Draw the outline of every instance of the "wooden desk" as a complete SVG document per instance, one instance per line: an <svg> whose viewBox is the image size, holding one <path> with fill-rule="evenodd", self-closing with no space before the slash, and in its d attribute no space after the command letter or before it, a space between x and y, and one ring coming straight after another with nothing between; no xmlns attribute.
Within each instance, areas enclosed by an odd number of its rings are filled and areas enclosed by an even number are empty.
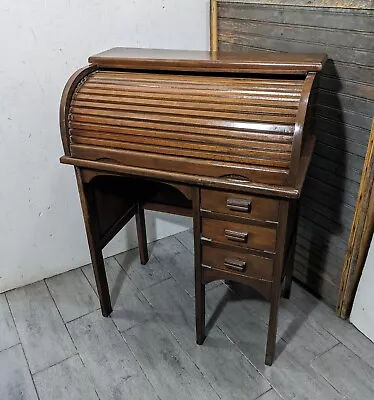
<svg viewBox="0 0 374 400"><path fill-rule="evenodd" d="M196 327L197 343L202 344L205 337L205 283L221 279L241 282L258 289L271 303L265 363L271 365L274 357L278 308L282 284L284 297L288 297L290 293L298 211L298 201L314 145L314 137L309 134L310 112L309 101L317 71L321 70L326 58L324 54L220 53L128 49L116 48L89 58L90 65L76 72L66 85L61 102L61 131L65 154L61 159L62 163L74 165L96 281L103 315L108 316L112 310L101 250L135 214L141 263L148 262L144 208L192 216L194 224L196 311Z"/></svg>

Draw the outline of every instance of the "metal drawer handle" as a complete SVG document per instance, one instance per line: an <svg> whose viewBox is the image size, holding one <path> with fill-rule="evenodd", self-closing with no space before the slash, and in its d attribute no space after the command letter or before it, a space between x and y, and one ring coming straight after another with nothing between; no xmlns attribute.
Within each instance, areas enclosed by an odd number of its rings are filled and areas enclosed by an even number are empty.
<svg viewBox="0 0 374 400"><path fill-rule="evenodd" d="M244 272L246 267L246 262L245 260L237 259L230 259L226 258L224 261L224 265L226 268L241 272Z"/></svg>
<svg viewBox="0 0 374 400"><path fill-rule="evenodd" d="M245 212L250 212L251 210L251 201L243 199L228 198L227 201L227 206L230 210L234 211Z"/></svg>
<svg viewBox="0 0 374 400"><path fill-rule="evenodd" d="M247 242L248 237L248 233L246 232L239 232L226 229L225 230L225 237L229 240L243 243Z"/></svg>

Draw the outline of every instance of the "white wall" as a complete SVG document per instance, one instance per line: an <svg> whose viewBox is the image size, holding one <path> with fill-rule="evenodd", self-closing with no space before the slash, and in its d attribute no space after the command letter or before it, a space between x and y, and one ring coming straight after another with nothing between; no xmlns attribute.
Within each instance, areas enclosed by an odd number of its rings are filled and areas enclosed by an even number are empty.
<svg viewBox="0 0 374 400"><path fill-rule="evenodd" d="M364 334L372 341L374 342L374 290L373 292L374 284L374 238L372 238L371 244L356 294L350 318L350 321Z"/></svg>
<svg viewBox="0 0 374 400"><path fill-rule="evenodd" d="M64 85L68 78L77 68L86 64L88 56L114 46L195 49L208 49L208 0L114 0L110 1L78 0L1 0L0 5L0 222L0 292L38 280L89 263L89 258L75 181L72 167L59 165L58 159L62 152L58 124L58 112L60 96ZM148 215L149 239L154 239L185 229L190 225L182 218ZM120 234L107 250L106 254L113 254L136 245L132 227L129 234Z"/></svg>

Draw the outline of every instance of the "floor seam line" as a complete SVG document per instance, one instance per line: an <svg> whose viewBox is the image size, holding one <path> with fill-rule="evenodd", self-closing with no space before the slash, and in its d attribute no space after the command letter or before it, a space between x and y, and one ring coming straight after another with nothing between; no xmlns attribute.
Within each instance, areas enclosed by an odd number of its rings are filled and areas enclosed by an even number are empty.
<svg viewBox="0 0 374 400"><path fill-rule="evenodd" d="M91 314L101 310L101 307L99 307L95 309L80 316L68 321L63 321L65 326L70 323L75 321L79 319L87 316Z"/></svg>
<svg viewBox="0 0 374 400"><path fill-rule="evenodd" d="M177 234L173 235L175 238L177 240L191 253L193 254L194 252L189 249L177 236L179 234L185 232L187 232L189 229L188 230L180 232Z"/></svg>
<svg viewBox="0 0 374 400"><path fill-rule="evenodd" d="M1 353L10 349L17 346L18 345L22 345L22 344L20 341L12 345L1 350L0 353L1 355Z"/></svg>
<svg viewBox="0 0 374 400"><path fill-rule="evenodd" d="M70 356L63 359L47 367L37 371L33 373L32 372L32 376L34 376L38 375L38 374L46 371L50 368L51 368L76 356L77 354L78 356L78 352L71 355Z"/></svg>

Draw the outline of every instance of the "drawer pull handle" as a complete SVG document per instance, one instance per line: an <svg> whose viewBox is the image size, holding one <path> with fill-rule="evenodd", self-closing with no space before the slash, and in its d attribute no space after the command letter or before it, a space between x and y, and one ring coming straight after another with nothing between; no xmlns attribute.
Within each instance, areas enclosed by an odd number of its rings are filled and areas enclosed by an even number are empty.
<svg viewBox="0 0 374 400"><path fill-rule="evenodd" d="M234 211L245 212L250 212L251 210L251 201L243 199L228 198L227 201L227 206L230 210Z"/></svg>
<svg viewBox="0 0 374 400"><path fill-rule="evenodd" d="M246 262L245 260L235 259L225 259L224 262L224 266L229 269L241 272L244 272L246 267Z"/></svg>
<svg viewBox="0 0 374 400"><path fill-rule="evenodd" d="M226 229L225 230L225 236L227 239L232 241L244 243L247 242L248 237L248 233L246 232L239 232Z"/></svg>

